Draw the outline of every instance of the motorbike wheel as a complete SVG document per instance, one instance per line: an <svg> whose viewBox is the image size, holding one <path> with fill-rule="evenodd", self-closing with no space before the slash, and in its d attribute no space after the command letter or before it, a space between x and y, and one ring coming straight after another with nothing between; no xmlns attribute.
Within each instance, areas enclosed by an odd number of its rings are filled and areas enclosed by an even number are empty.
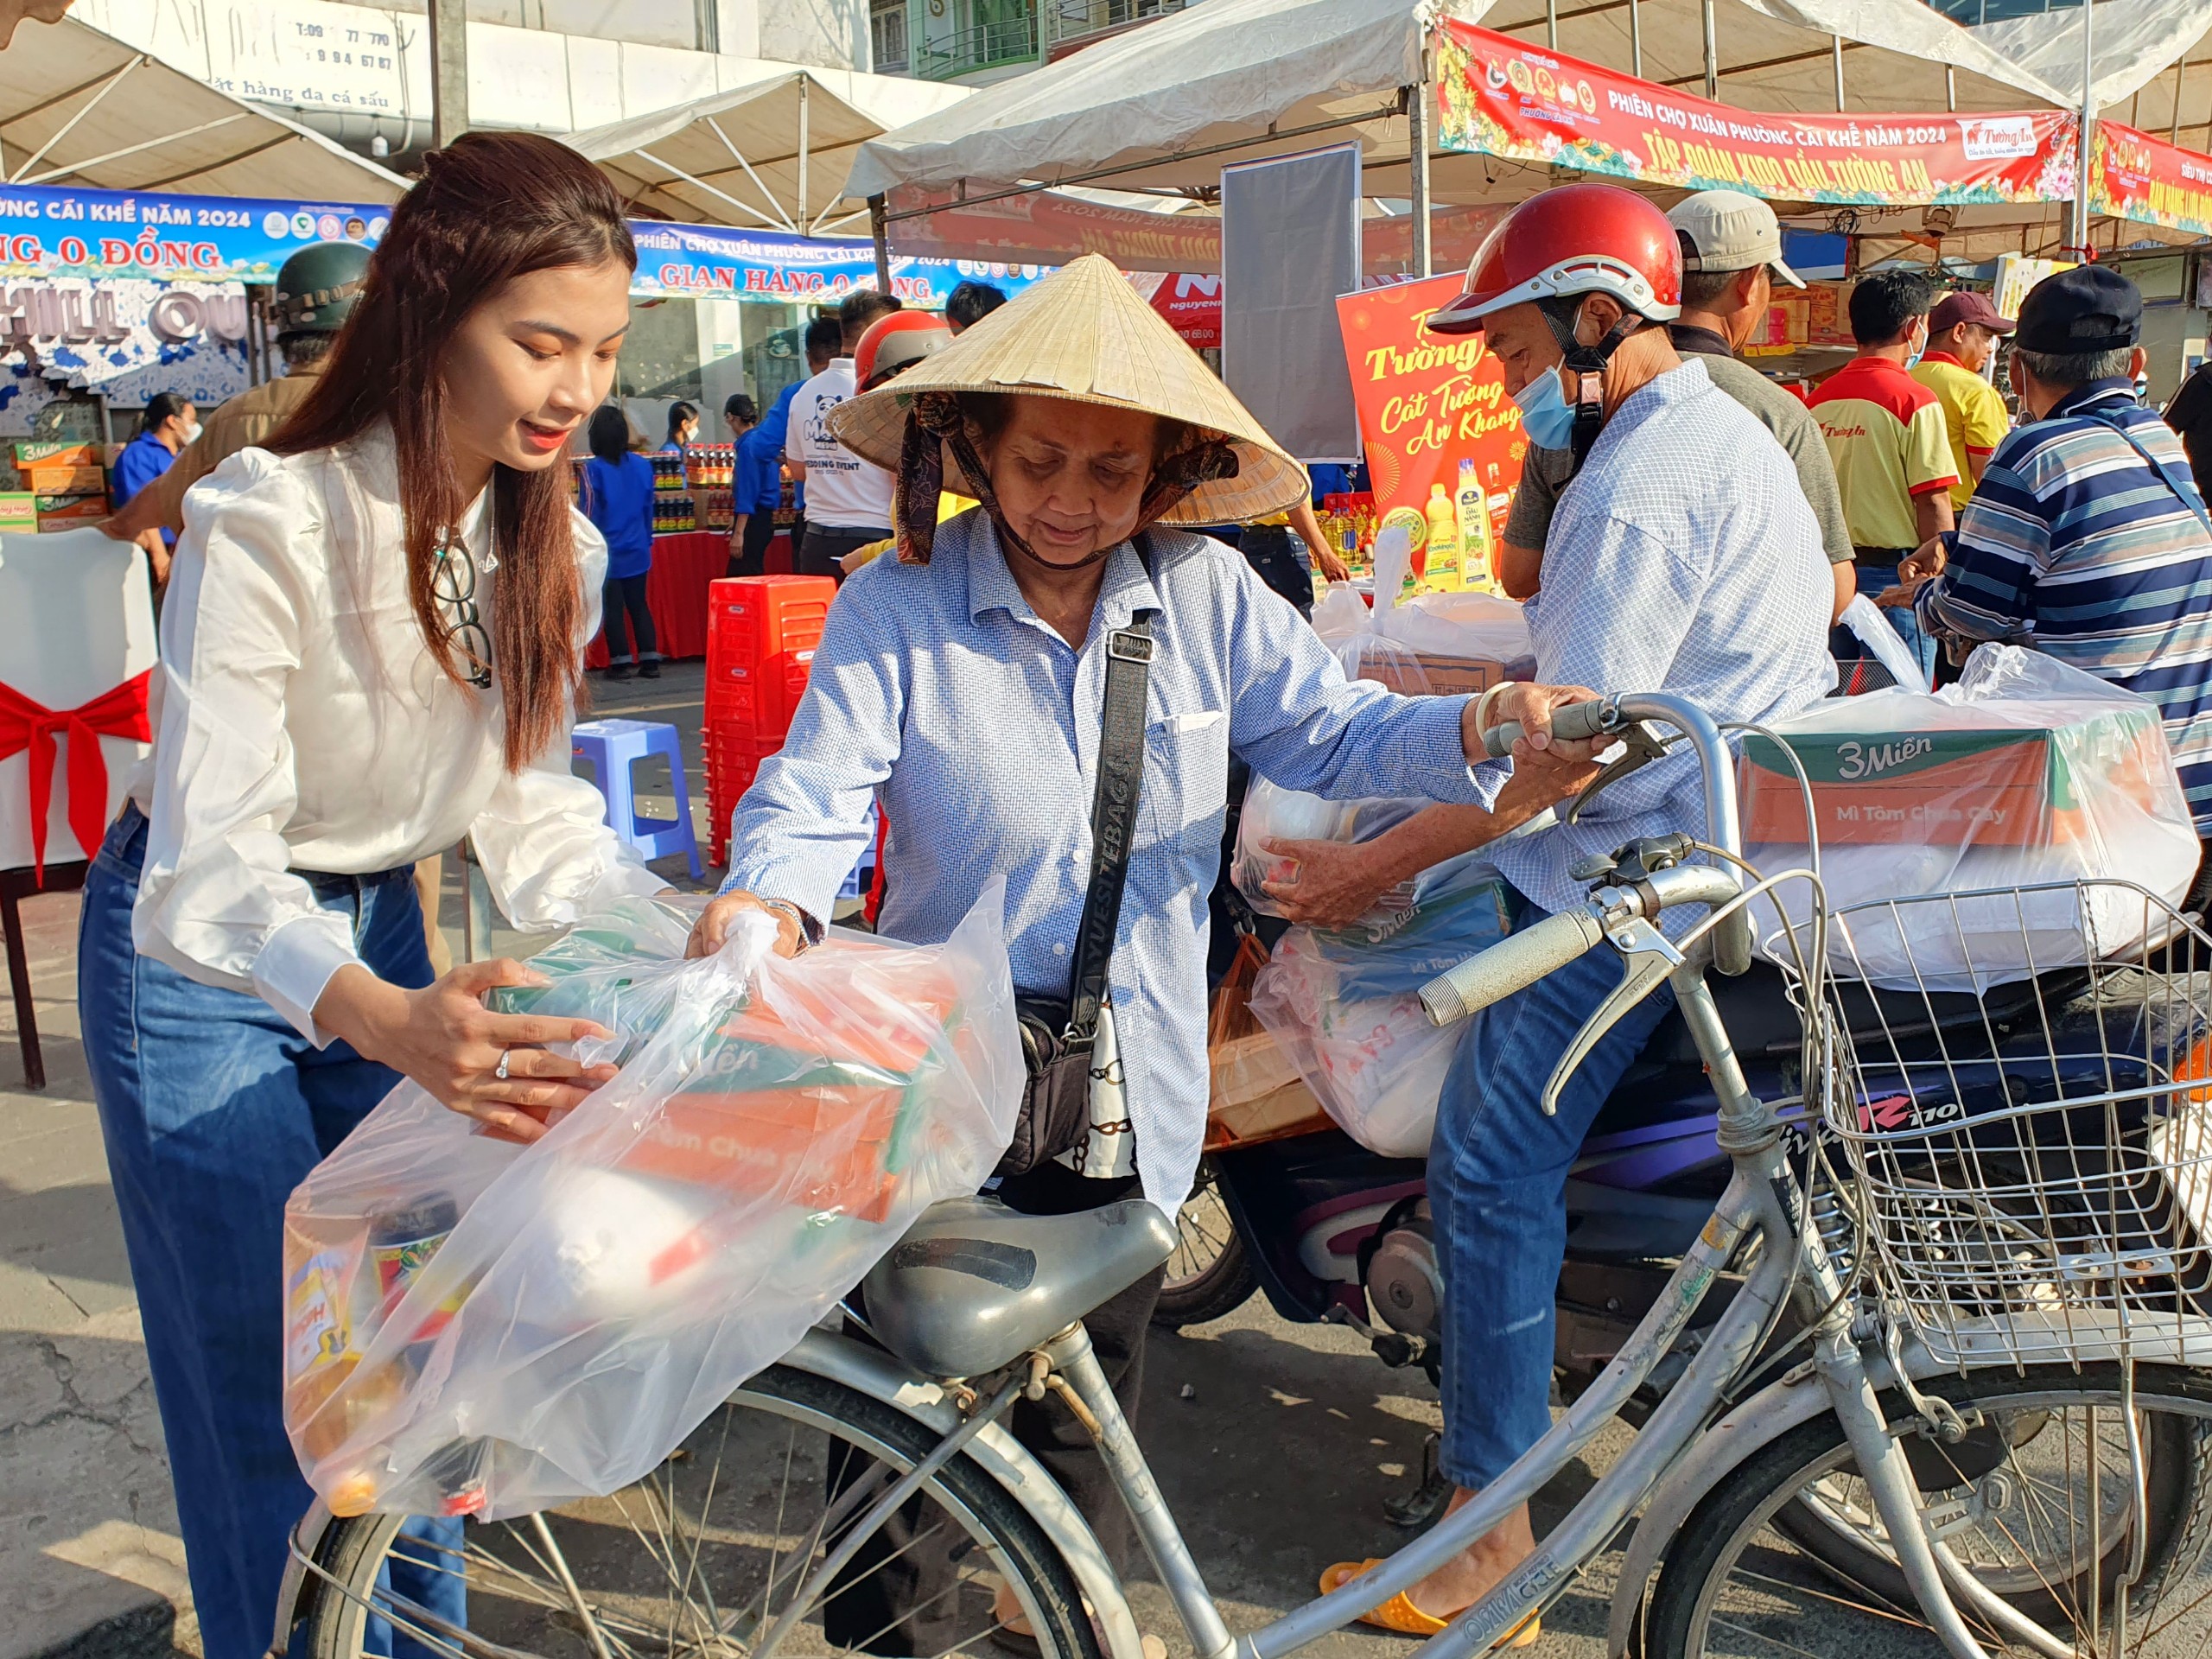
<svg viewBox="0 0 2212 1659"><path fill-rule="evenodd" d="M1955 1447L1913 1433L1903 1440L1927 1510L1939 1517L1942 1539L1982 1583L2067 1643L2103 1653L2113 1632L2117 1586L2126 1575L2139 1541L2143 1566L2129 1592L2127 1655L2193 1655L2202 1633L2190 1610L2212 1517L2212 1376L2139 1365L2133 1385L2146 1502L2138 1503L2115 1364L1948 1376L1929 1386L1962 1410L1980 1410L1984 1422ZM1835 1418L1826 1413L1756 1452L1707 1494L1676 1535L1646 1612L1644 1650L1650 1659L1856 1650L1895 1650L1900 1626L1923 1624ZM1891 1423L1910 1421L1911 1409L1894 1394L1881 1402Z"/></svg>
<svg viewBox="0 0 2212 1659"><path fill-rule="evenodd" d="M1220 1193L1218 1177L1209 1162L1201 1162L1193 1192L1178 1213L1179 1244L1170 1259L1153 1320L1164 1328L1177 1330L1224 1317L1249 1299L1258 1283L1244 1245Z"/></svg>

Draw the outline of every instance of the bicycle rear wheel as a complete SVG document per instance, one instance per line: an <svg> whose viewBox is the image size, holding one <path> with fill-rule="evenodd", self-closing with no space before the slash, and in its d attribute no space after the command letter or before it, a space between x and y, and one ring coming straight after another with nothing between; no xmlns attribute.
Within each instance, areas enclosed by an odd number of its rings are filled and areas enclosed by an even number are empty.
<svg viewBox="0 0 2212 1659"><path fill-rule="evenodd" d="M2109 1654L2125 1603L2126 1655L2173 1659L2212 1650L2212 1576L2204 1555L2212 1536L2212 1379L2195 1372L2138 1367L2133 1401L2144 1481L2138 1493L2119 1368L2107 1364L1947 1377L1929 1388L1979 1421L1958 1446L1909 1433L1903 1441L1935 1530L1982 1583L2069 1646ZM1908 1631L1924 1628L1835 1418L1825 1413L1754 1453L1707 1494L1676 1536L1646 1612L1648 1659L1701 1656L1746 1659L1865 1650L1919 1652ZM1910 1408L1892 1395L1882 1405L1891 1423L1910 1421ZM1986 1632L1993 1652L2014 1651Z"/></svg>
<svg viewBox="0 0 2212 1659"><path fill-rule="evenodd" d="M421 1541L399 1535L400 1516L372 1515L332 1524L318 1550L307 1652L315 1659L363 1659L375 1621L385 1620L438 1659L745 1659L808 1586L816 1569L889 1484L933 1450L938 1437L922 1424L844 1385L779 1365L752 1379L648 1478L607 1498L580 1501L542 1516L468 1526L460 1554L429 1561ZM835 1580L808 1599L778 1654L975 1655L1005 1628L993 1611L998 1585L1008 1586L1046 1659L1101 1659L1074 1578L1043 1531L985 1471L963 1455L950 1461ZM391 1591L385 1568L405 1560L467 1579L469 1630L458 1630Z"/></svg>
<svg viewBox="0 0 2212 1659"><path fill-rule="evenodd" d="M1248 1300L1258 1284L1243 1239L1221 1195L1218 1175L1202 1160L1194 1188L1178 1214L1179 1243L1168 1263L1152 1321L1166 1329L1179 1329L1222 1318Z"/></svg>

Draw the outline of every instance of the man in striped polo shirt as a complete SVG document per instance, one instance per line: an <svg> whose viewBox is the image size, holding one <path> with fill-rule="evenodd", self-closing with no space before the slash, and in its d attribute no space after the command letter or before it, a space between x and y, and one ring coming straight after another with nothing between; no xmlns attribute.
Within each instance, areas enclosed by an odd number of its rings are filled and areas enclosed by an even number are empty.
<svg viewBox="0 0 2212 1659"><path fill-rule="evenodd" d="M1924 627L1968 641L2001 640L2031 646L2158 703L2201 840L2212 843L2212 524L2179 442L2156 414L2137 404L2133 385L2145 359L2139 344L2142 300L2132 282L2106 266L2085 265L2045 278L2020 307L2011 372L2024 421L1996 449L1948 550L1940 539L1908 561L1901 580L1918 584L1915 607ZM2212 887L2202 872L2192 899L2202 901Z"/></svg>

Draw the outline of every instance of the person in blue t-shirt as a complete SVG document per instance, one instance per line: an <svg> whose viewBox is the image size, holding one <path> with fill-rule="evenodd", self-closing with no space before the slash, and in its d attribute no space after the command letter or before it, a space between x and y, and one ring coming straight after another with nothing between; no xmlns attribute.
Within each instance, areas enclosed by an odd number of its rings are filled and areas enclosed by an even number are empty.
<svg viewBox="0 0 2212 1659"><path fill-rule="evenodd" d="M182 448L199 435L199 423L194 404L180 393L162 392L150 398L143 414L139 431L122 450L112 468L112 506L118 511L143 487L167 472ZM174 531L162 531L164 543L173 550L176 538ZM157 581L167 574L156 571Z"/></svg>
<svg viewBox="0 0 2212 1659"><path fill-rule="evenodd" d="M652 551L654 478L652 462L631 450L629 421L619 407L608 404L594 411L587 433L592 456L584 465L582 509L606 540L607 562L603 592L603 629L610 655L609 679L628 679L633 659L642 677L658 678L660 659L645 592ZM634 659L630 635L635 632Z"/></svg>
<svg viewBox="0 0 2212 1659"><path fill-rule="evenodd" d="M733 480L733 521L728 575L764 575L766 550L775 532L775 514L782 501L782 457L791 396L798 391L795 385L772 406L768 417L750 427L738 441Z"/></svg>

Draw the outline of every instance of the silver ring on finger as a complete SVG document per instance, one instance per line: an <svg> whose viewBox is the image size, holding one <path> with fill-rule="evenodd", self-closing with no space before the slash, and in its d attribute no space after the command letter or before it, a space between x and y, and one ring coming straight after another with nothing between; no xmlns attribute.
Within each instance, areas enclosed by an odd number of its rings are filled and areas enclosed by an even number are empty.
<svg viewBox="0 0 2212 1659"><path fill-rule="evenodd" d="M500 1081L507 1081L510 1077L510 1063L512 1050L502 1049L499 1058L493 1072L494 1077Z"/></svg>

